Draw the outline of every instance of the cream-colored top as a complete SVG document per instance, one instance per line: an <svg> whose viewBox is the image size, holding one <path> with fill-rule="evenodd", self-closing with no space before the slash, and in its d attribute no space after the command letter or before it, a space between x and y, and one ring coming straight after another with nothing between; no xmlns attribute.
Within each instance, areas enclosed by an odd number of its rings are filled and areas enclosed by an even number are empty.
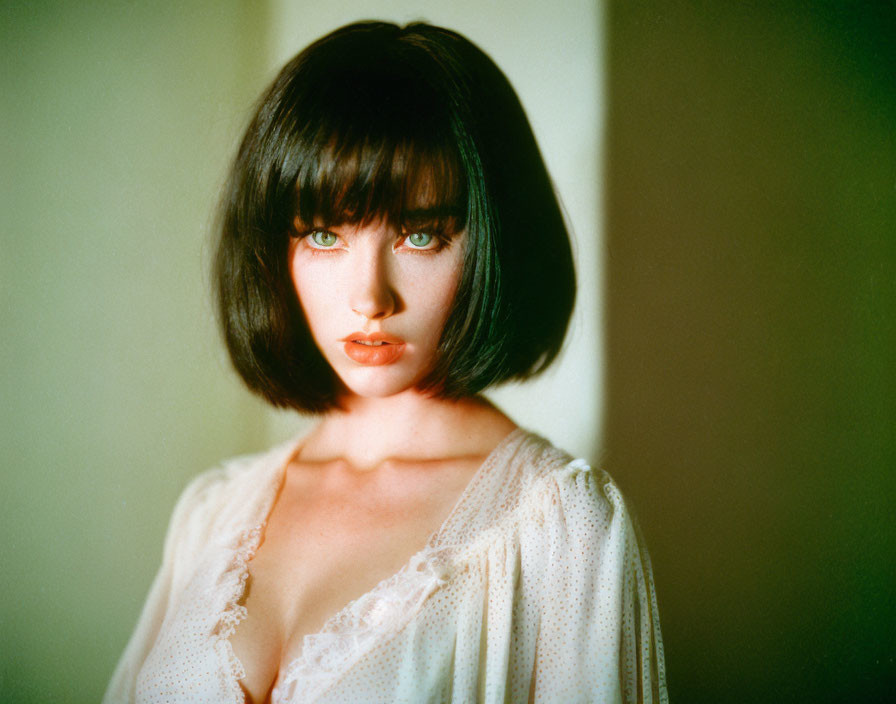
<svg viewBox="0 0 896 704"><path fill-rule="evenodd" d="M401 570L332 617L319 633L305 637L301 657L290 664L272 693L272 704L413 702L534 702L667 702L662 644L650 563L619 492L607 474L571 458L533 434L517 429L499 444L476 473L446 522ZM142 704L178 703L243 704L242 668L227 639L246 612L241 604L250 559L257 548L295 442L268 452L234 460L193 480L178 502L167 535L162 564L133 635L112 678L103 703L138 702Z"/></svg>

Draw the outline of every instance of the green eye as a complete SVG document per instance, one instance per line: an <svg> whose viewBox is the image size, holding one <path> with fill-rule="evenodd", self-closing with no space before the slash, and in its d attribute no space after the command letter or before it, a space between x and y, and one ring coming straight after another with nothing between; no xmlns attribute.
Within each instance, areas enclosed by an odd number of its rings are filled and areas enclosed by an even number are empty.
<svg viewBox="0 0 896 704"><path fill-rule="evenodd" d="M329 248L336 244L337 239L336 235L331 232L323 230L318 230L313 232L310 236L313 242L314 246L321 248Z"/></svg>
<svg viewBox="0 0 896 704"><path fill-rule="evenodd" d="M433 236L425 233L414 233L407 236L407 240L414 248L424 248L431 244L433 240Z"/></svg>

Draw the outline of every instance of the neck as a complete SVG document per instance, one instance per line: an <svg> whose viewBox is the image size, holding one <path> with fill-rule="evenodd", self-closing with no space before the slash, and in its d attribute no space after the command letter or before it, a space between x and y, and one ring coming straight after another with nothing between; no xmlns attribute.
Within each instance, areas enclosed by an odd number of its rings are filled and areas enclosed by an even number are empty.
<svg viewBox="0 0 896 704"><path fill-rule="evenodd" d="M384 398L366 398L355 396L344 399L344 409L328 414L308 437L302 455L307 461L323 461L338 458L345 459L357 468L373 468L390 459L425 459L442 458L451 454L477 454L482 447L493 443L495 432L494 418L499 417L505 421L501 429L509 431L513 424L483 397L449 400L430 397L412 389ZM493 419L491 424L483 423L486 417ZM487 437L483 436L486 429L491 434Z"/></svg>

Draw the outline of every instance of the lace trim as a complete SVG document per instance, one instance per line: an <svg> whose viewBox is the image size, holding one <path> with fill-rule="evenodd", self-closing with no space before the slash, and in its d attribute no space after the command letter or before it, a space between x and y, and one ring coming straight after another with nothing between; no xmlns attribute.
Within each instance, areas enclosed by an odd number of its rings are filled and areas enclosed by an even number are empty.
<svg viewBox="0 0 896 704"><path fill-rule="evenodd" d="M333 683L340 672L344 672L365 655L375 643L400 631L419 611L429 597L449 580L454 562L452 547L441 546L446 528L457 520L457 515L466 508L470 498L507 451L528 435L523 429L519 428L512 432L491 452L463 492L445 522L430 538L425 548L414 555L403 568L351 603L328 620L319 632L305 636L300 656L287 667L282 679L270 694L273 704L312 699Z"/></svg>
<svg viewBox="0 0 896 704"><path fill-rule="evenodd" d="M483 554L512 533L511 527L524 518L540 521L545 506L555 498L547 478L553 476L555 482L573 477L591 468L584 460L573 460L561 469L531 478L538 486L522 487L523 500L497 524L484 531L470 544L463 546L440 545L445 539L446 528L455 521L497 461L506 459L506 451L516 446L515 439L528 434L519 429L509 435L485 462L462 495L443 526L434 534L425 548L412 557L401 570L349 604L328 620L319 632L304 637L301 655L287 667L281 680L271 693L272 704L312 700L335 682L339 674L348 670L378 642L401 631L417 614L432 594L447 583L456 572L476 563ZM228 680L227 687L235 704L244 702L244 692L239 682L246 674L229 641L239 623L247 617L247 610L241 603L249 573L248 564L258 549L267 520L267 514L254 528L242 532L235 542L229 564L221 577L222 590L227 596L216 630L215 647Z"/></svg>
<svg viewBox="0 0 896 704"><path fill-rule="evenodd" d="M227 679L226 689L230 691L234 703L242 704L245 700L244 692L239 683L246 675L245 670L233 650L230 639L238 624L246 618L248 609L240 603L244 595L246 583L249 575L248 564L257 551L265 525L264 521L252 529L243 531L238 538L228 567L221 578L227 598L216 629L215 649L224 665L223 670Z"/></svg>
<svg viewBox="0 0 896 704"><path fill-rule="evenodd" d="M272 703L311 700L329 686L338 674L348 669L382 639L399 632L423 606L427 599L450 579L451 561L448 550L428 547L416 554L402 570L350 604L328 621L320 632L305 636L301 655L288 666L280 683L272 692Z"/></svg>
<svg viewBox="0 0 896 704"><path fill-rule="evenodd" d="M328 621L320 632L304 637L301 655L288 666L281 681L271 692L272 704L312 700L335 683L339 674L348 670L366 655L374 645L402 630L419 612L428 598L458 573L478 564L485 553L507 543L521 520L543 520L543 511L553 500L555 493L552 483L572 479L592 468L583 460L574 460L558 471L539 476L526 493L524 500L498 524L486 530L470 545L437 547L431 544L415 555L403 569L351 603Z"/></svg>

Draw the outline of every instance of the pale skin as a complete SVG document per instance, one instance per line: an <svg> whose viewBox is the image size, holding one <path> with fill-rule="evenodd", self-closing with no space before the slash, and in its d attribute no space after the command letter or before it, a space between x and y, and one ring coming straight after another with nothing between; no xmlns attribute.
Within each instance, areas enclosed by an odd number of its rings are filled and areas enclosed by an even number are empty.
<svg viewBox="0 0 896 704"><path fill-rule="evenodd" d="M343 409L324 414L287 464L283 483L267 522L261 545L249 565L249 577L243 603L249 613L229 640L247 675L241 682L248 703L267 702L280 674L300 655L304 636L317 632L332 615L400 570L446 520L472 478L490 452L516 427L512 420L480 396L451 401L420 392L416 386L429 370L457 285L462 265L463 233L440 243L379 221L363 225L301 229L289 248L289 263L296 291L317 345L344 384ZM358 364L345 352L347 335L380 332L398 337L405 346L397 361L381 365Z"/></svg>

